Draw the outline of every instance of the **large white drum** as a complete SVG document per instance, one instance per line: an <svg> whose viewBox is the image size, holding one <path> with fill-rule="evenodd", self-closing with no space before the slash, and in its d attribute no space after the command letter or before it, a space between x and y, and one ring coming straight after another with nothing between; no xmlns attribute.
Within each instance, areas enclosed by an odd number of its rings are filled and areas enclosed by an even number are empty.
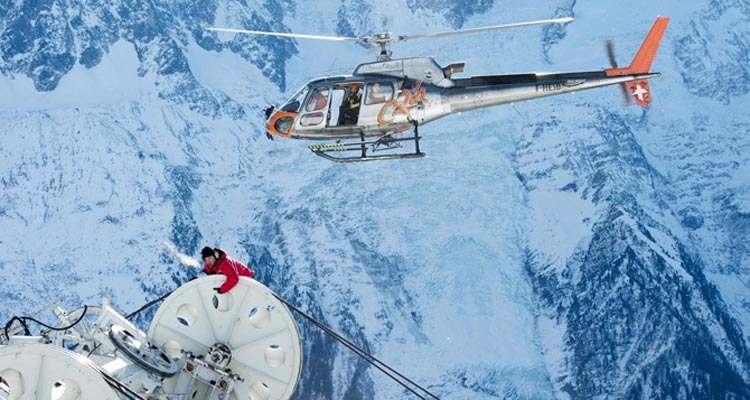
<svg viewBox="0 0 750 400"><path fill-rule="evenodd" d="M9 400L31 400L40 399L63 400L116 400L121 399L107 383L99 372L97 367L86 357L51 344L33 343L13 343L0 348L0 375L4 388L0 393L9 392Z"/></svg>
<svg viewBox="0 0 750 400"><path fill-rule="evenodd" d="M252 279L241 277L239 283L226 294L219 294L214 290L226 280L223 275L212 275L188 282L179 288L167 298L158 310L150 326L148 336L171 357L179 358L184 350L195 355L207 355L210 349L222 348L229 351L228 368L239 377L229 397L234 400L287 400L294 394L299 377L302 363L302 349L296 323L285 305L275 298L270 289ZM169 387L175 377L165 380L165 387Z"/></svg>

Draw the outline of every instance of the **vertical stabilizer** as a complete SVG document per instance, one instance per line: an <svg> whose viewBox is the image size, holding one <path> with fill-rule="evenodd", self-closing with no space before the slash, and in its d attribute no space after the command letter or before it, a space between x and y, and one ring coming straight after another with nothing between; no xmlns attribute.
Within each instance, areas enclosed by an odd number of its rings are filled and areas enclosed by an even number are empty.
<svg viewBox="0 0 750 400"><path fill-rule="evenodd" d="M628 67L618 68L613 68L605 69L607 76L615 76L630 75L648 73L665 32L669 21L669 17L658 17L631 63Z"/></svg>

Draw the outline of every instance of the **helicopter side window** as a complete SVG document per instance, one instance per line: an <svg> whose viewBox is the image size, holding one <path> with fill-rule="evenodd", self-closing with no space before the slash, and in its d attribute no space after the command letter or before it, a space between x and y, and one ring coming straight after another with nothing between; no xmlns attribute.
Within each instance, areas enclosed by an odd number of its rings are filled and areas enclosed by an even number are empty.
<svg viewBox="0 0 750 400"><path fill-rule="evenodd" d="M388 101L392 98L393 94L393 85L389 82L376 82L367 85L366 95L366 99L365 104L368 105L382 103Z"/></svg>
<svg viewBox="0 0 750 400"><path fill-rule="evenodd" d="M305 110L309 112L312 111L316 111L324 109L327 104L328 100L329 91L326 86L319 86L314 90L309 99L306 105Z"/></svg>
<svg viewBox="0 0 750 400"><path fill-rule="evenodd" d="M303 126L313 126L318 125L322 123L324 118L324 112L312 112L303 115L300 120L300 124Z"/></svg>

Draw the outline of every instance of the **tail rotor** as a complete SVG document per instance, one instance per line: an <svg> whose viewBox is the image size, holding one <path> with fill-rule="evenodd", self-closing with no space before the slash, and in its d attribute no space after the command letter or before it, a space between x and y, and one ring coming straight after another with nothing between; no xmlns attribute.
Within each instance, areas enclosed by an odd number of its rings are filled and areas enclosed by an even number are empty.
<svg viewBox="0 0 750 400"><path fill-rule="evenodd" d="M614 45L612 40L608 40L605 42L606 46L607 52L609 59L612 68L618 68L618 66L615 55L614 49ZM631 98L629 90L625 82L619 85L620 86L627 106L631 105Z"/></svg>

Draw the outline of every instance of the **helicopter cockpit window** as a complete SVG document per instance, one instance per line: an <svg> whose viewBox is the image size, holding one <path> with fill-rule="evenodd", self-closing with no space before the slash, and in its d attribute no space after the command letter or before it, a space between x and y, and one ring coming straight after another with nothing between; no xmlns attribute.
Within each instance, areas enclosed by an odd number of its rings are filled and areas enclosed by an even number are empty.
<svg viewBox="0 0 750 400"><path fill-rule="evenodd" d="M305 85L299 89L291 99L280 108L281 111L292 112L300 112L300 106L303 100L306 96L309 91L309 85Z"/></svg>
<svg viewBox="0 0 750 400"><path fill-rule="evenodd" d="M320 86L315 88L309 99L305 108L307 112L322 110L327 104L328 100L329 90L327 86Z"/></svg>
<svg viewBox="0 0 750 400"><path fill-rule="evenodd" d="M367 85L366 94L366 98L365 105L383 103L390 100L393 96L393 85L389 82L376 82Z"/></svg>

